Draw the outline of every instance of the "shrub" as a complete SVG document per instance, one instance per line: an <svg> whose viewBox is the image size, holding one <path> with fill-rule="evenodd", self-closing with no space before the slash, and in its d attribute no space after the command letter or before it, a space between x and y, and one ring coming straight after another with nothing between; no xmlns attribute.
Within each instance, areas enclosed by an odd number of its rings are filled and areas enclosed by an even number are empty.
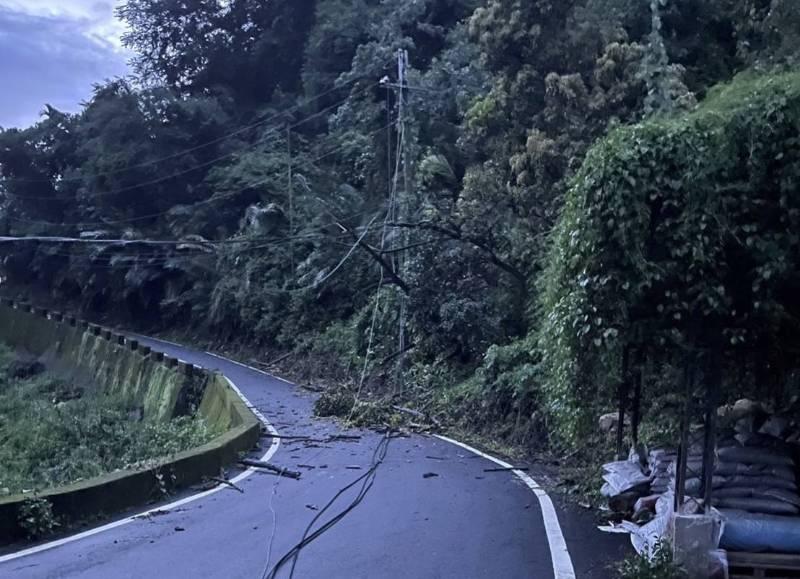
<svg viewBox="0 0 800 579"><path fill-rule="evenodd" d="M564 209L552 236L548 260L540 282L538 348L547 413L558 438L574 443L589 430L598 411L609 406L619 382L623 350L631 348L658 364L680 364L685 353L713 347L728 357L732 371L763 362L770 368L794 368L787 345L800 343L795 317L800 308L796 290L800 265L800 198L795 193L800 182L800 153L797 127L800 122L800 74L744 75L713 91L697 110L677 118L665 117L615 131L591 149L567 196Z"/></svg>
<svg viewBox="0 0 800 579"><path fill-rule="evenodd" d="M19 515L19 524L26 532L29 539L37 539L46 537L52 534L59 525L57 520L52 511L52 505L49 500L39 497L34 497L23 502L20 508Z"/></svg>

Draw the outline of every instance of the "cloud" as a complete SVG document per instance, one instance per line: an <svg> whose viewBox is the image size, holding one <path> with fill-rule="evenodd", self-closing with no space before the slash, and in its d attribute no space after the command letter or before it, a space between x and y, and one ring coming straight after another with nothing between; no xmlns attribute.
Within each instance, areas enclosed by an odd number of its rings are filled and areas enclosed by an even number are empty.
<svg viewBox="0 0 800 579"><path fill-rule="evenodd" d="M124 30L124 25L114 15L115 2L99 0L95 1L88 0L0 0L0 9L4 9L14 13L47 18L64 19L83 22L85 28L84 32L89 38L109 44L122 51L120 38Z"/></svg>
<svg viewBox="0 0 800 579"><path fill-rule="evenodd" d="M111 41L108 32L101 34L97 32L106 26L108 31L115 26L106 20L109 15L113 20L112 5L106 2L87 3L76 0L62 0L57 4L40 0L25 0L24 9L18 9L22 3L11 0L0 0L0 89L0 127L26 126L35 121L46 103L59 109L74 112L80 108L80 103L91 96L93 84L127 73L127 54Z"/></svg>

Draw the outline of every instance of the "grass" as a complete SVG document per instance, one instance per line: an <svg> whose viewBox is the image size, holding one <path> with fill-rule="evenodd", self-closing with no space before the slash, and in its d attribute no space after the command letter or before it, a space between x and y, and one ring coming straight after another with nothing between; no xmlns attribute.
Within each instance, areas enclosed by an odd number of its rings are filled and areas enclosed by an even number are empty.
<svg viewBox="0 0 800 579"><path fill-rule="evenodd" d="M0 345L0 496L40 491L120 470L157 465L173 454L207 443L217 434L199 417L182 417L163 422L142 420L140 408L109 396L94 388L82 387L36 368L33 373L24 370L32 365L17 360L11 351Z"/></svg>
<svg viewBox="0 0 800 579"><path fill-rule="evenodd" d="M652 558L644 555L634 554L625 559L617 568L617 579L688 579L688 575L674 562L669 545L665 543L657 543Z"/></svg>

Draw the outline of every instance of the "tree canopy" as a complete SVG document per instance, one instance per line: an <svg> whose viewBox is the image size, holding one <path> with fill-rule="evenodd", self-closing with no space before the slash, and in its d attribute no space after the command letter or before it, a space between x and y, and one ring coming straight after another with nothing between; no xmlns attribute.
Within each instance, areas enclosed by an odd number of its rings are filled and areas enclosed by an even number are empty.
<svg viewBox="0 0 800 579"><path fill-rule="evenodd" d="M793 0L420 0L413 2L321 0L126 0L118 10L128 29L123 42L134 54L132 77L100 83L82 111L73 116L48 107L33 127L0 129L0 225L7 236L60 235L83 239L168 239L170 245L16 243L3 245L2 277L13 291L35 291L94 313L152 327L177 328L258 348L295 351L324 361L325 371L427 401L443 398L474 420L524 442L538 438L544 421L561 420L563 433L574 434L586 423L576 404L593 383L584 377L630 337L635 320L670 340L676 322L702 303L728 338L775 342L788 327L768 284L744 291L764 275L790 283L792 237L763 224L794 219L791 197L777 193L795 166L789 152L777 164L769 158L790 136L774 133L791 126L792 78L775 72L797 61L799 8ZM397 50L410 55L400 130ZM737 80L738 89L712 89L746 70L767 80ZM660 312L643 312L644 305L668 290ZM758 116L737 100L742 95L757 100ZM585 412L601 409L609 393L598 386L597 403ZM764 97L771 81L785 96ZM766 174L755 158L783 173ZM758 297L758 310L739 304ZM690 258L697 268L680 268Z"/></svg>

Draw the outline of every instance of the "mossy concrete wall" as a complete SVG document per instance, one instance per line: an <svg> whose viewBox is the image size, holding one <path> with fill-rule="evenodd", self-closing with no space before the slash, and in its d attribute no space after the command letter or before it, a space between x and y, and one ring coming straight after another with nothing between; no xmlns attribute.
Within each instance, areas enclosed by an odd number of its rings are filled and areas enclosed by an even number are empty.
<svg viewBox="0 0 800 579"><path fill-rule="evenodd" d="M142 406L145 420L167 420L176 415L187 413L195 408L212 429L222 434L204 446L180 453L151 468L134 471L122 471L38 493L52 503L54 513L64 525L91 520L163 497L163 490L185 487L219 474L220 468L236 460L239 454L253 448L260 436L260 422L222 376L180 362L140 345L137 341L84 321L0 299L0 340L90 379L99 386ZM20 506L31 494L0 498L0 545L24 538L24 532L18 524Z"/></svg>
<svg viewBox="0 0 800 579"><path fill-rule="evenodd" d="M0 308L0 341L39 357L43 357L66 371L75 371L81 377L129 403L142 406L145 419L162 420L171 418L175 413L179 399L184 402L193 397L198 404L200 390L192 373L180 372L177 364L166 364L150 354L149 349L141 349L135 340L129 340L108 330L43 310L11 307L3 304ZM179 413L185 413L186 408L179 408Z"/></svg>

